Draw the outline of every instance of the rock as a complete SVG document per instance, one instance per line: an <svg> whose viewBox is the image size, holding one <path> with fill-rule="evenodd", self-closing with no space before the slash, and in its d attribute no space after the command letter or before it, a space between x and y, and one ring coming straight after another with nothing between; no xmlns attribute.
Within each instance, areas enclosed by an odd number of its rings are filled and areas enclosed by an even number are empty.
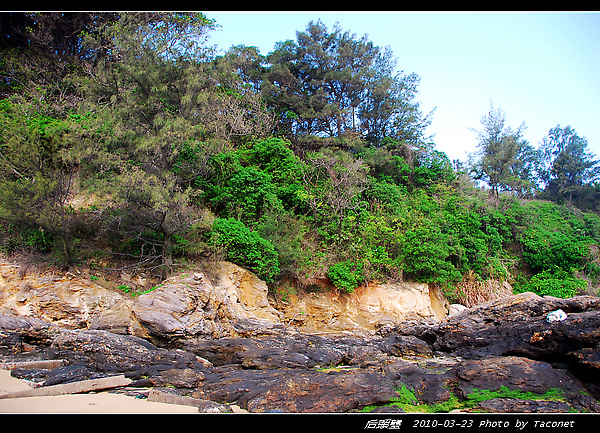
<svg viewBox="0 0 600 433"><path fill-rule="evenodd" d="M433 352L432 347L423 340L411 335L409 336L398 335L388 337L386 342L390 345L386 352L391 355L400 357L407 356L416 356L433 357Z"/></svg>
<svg viewBox="0 0 600 433"><path fill-rule="evenodd" d="M2 364L11 364L14 362L29 362L49 359L45 353L46 349L51 343L55 335L58 331L47 323L37 318L16 316L9 314L4 314L0 313L0 355L3 361Z"/></svg>
<svg viewBox="0 0 600 433"><path fill-rule="evenodd" d="M292 332L284 332L279 334L262 336L250 339L237 337L224 338L216 340L195 340L186 345L185 349L209 361L216 366L231 364L238 364L247 369L305 369L343 365L360 365L377 364L391 357L410 356L428 357L433 355L431 346L416 337L392 335L382 337L371 335L362 337L343 334L315 335Z"/></svg>
<svg viewBox="0 0 600 433"><path fill-rule="evenodd" d="M430 318L439 321L447 315L446 306L447 302L435 286L422 283L404 282L403 283L385 284L372 283L358 288L351 294L331 289L307 292L300 290L290 296L288 302L279 302L277 306L285 315L284 323L293 325L306 332L317 332L326 331L330 332L375 330L387 324L399 323L408 320Z"/></svg>
<svg viewBox="0 0 600 433"><path fill-rule="evenodd" d="M279 314L268 302L267 295L268 287L253 274L238 266L223 261L220 265L219 279L213 283L205 274L198 272L171 277L155 290L139 297L133 307L134 314L145 330L148 337L162 345L188 338L220 338L235 335L250 335L268 331L279 323Z"/></svg>
<svg viewBox="0 0 600 433"><path fill-rule="evenodd" d="M82 276L72 275L22 276L16 266L0 261L1 278L0 283L0 312L25 317L36 317L50 324L70 329L94 329L134 335L151 340L160 346L177 345L183 338L219 338L237 336L246 337L279 332L287 325L293 325L304 331L312 332L371 331L388 324L396 324L407 320L429 318L438 321L445 317L447 302L435 287L420 283L370 284L355 290L352 294L331 290L310 293L300 292L291 303L279 303L281 312L272 307L269 302L267 285L252 273L230 262L218 262L210 275L199 270L174 275L152 291L134 299L118 290L109 290ZM131 276L123 276L124 281L131 281Z"/></svg>
<svg viewBox="0 0 600 433"><path fill-rule="evenodd" d="M355 372L341 372L337 371L323 372L316 370L243 370L229 367L219 369L206 375L206 381L192 394L197 398L203 398L222 403L236 402L241 407L251 412L264 412L277 409L286 412L318 412L341 413L373 404L384 404L389 402L396 394L391 384L381 374L359 370Z"/></svg>
<svg viewBox="0 0 600 433"><path fill-rule="evenodd" d="M20 276L17 268L1 260L0 265L2 276L0 280L0 313L12 314L22 317L35 317L64 328L77 329L83 328L90 329L103 329L118 333L128 333L134 325L131 310L132 300L115 291L109 290L82 277L73 278L67 275L59 276Z"/></svg>
<svg viewBox="0 0 600 433"><path fill-rule="evenodd" d="M468 309L468 308L460 304L451 304L448 308L448 316L449 316L460 313Z"/></svg>
<svg viewBox="0 0 600 433"><path fill-rule="evenodd" d="M394 382L396 390L404 386L413 391L420 404L436 404L445 402L451 399L453 395L452 388L456 384L457 379L451 368L457 364L459 360L452 358L435 358L421 361L407 360L400 360L386 366L384 369L388 378Z"/></svg>
<svg viewBox="0 0 600 433"><path fill-rule="evenodd" d="M542 395L552 389L561 389L566 395L576 395L581 394L586 390L577 380L572 378L564 371L554 368L548 363L520 357L507 356L505 357L494 357L478 360L466 360L456 365L453 369L457 377L461 382L455 389L461 392L463 398L475 390L497 390L504 386L511 390L517 390L523 392L529 392Z"/></svg>
<svg viewBox="0 0 600 433"><path fill-rule="evenodd" d="M0 260L0 312L13 316L38 318L44 322L68 329L97 329L149 338L161 344L187 337L216 338L241 335L248 336L270 331L280 325L281 314L270 305L267 297L268 289L265 283L249 271L228 262L219 262L215 271L216 278L213 282L204 273L199 271L173 276L151 292L134 299L116 290L109 290L81 276L20 276L16 266Z"/></svg>
<svg viewBox="0 0 600 433"><path fill-rule="evenodd" d="M75 382L94 378L103 377L97 374L85 366L81 365L70 365L68 366L62 367L51 370L49 370L43 383L43 386L50 386L65 383Z"/></svg>
<svg viewBox="0 0 600 433"><path fill-rule="evenodd" d="M288 412L312 413L316 412L335 413L342 413L374 404L388 403L396 394L391 385L385 382L385 378L379 374L370 372L351 373L343 372L336 372L324 373L312 371L300 371L295 374L287 376L281 380L274 383L267 391L242 400L249 412L264 412L269 409L278 409Z"/></svg>
<svg viewBox="0 0 600 433"><path fill-rule="evenodd" d="M202 372L187 368L182 369L171 369L163 371L160 374L161 379L163 384L171 385L177 388L196 388L204 378Z"/></svg>
<svg viewBox="0 0 600 433"><path fill-rule="evenodd" d="M436 336L434 349L472 358L480 356L517 355L536 359L553 360L558 362L573 361L578 359L576 352L586 348L595 348L600 340L600 298L582 296L566 300L547 297L542 298L532 293L525 293L486 303L447 318L436 327L434 332ZM549 323L544 319L548 313L561 308L567 315L567 320Z"/></svg>
<svg viewBox="0 0 600 433"><path fill-rule="evenodd" d="M570 413L574 408L568 403L560 401L538 400L528 400L509 398L497 398L481 402L471 409L471 411L490 413Z"/></svg>
<svg viewBox="0 0 600 433"><path fill-rule="evenodd" d="M148 375L175 367L180 368L194 367L200 369L204 368L192 353L176 350L170 350L158 348L151 343L138 337L111 333L107 331L89 330L62 330L54 339L48 351L51 357L68 359L70 364L83 365L98 371L107 372L140 372Z"/></svg>

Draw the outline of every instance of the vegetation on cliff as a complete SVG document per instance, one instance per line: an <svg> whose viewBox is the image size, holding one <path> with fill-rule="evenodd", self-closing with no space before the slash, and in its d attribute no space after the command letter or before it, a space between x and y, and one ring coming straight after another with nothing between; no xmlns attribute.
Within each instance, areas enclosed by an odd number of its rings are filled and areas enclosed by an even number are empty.
<svg viewBox="0 0 600 433"><path fill-rule="evenodd" d="M291 40L279 42L267 56L252 47L238 46L223 54L215 53L205 41L218 24L199 13L2 13L0 43L0 200L1 248L6 255L27 250L65 267L96 260L101 256L117 257L166 275L183 259L206 260L222 257L250 269L270 284L288 277L308 286L318 278L329 278L339 289L351 292L365 281L407 279L439 284L451 298L460 299L460 283L507 280L517 290L567 297L586 290L595 293L600 276L599 160L587 150L587 141L571 127L553 126L537 149L523 139L523 124L515 129L506 125L505 114L492 106L482 117L478 151L468 163L449 160L426 133L432 114L423 114L417 102L419 75L396 73L397 60L391 52L336 26L330 30L320 22L311 22Z"/></svg>

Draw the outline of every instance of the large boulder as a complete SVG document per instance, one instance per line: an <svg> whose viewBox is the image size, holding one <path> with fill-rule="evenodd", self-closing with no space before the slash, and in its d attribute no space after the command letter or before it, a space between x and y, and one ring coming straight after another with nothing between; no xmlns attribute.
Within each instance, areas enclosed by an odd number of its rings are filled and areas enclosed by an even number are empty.
<svg viewBox="0 0 600 433"><path fill-rule="evenodd" d="M145 331L145 336L162 344L175 343L187 338L222 338L227 336L250 335L261 332L279 324L280 315L269 303L267 297L268 288L264 282L250 272L232 263L222 262L219 266L216 281L211 280L205 273L198 271L171 277L163 282L158 288L151 292L138 297L132 307L134 315Z"/></svg>
<svg viewBox="0 0 600 433"><path fill-rule="evenodd" d="M377 372L360 369L349 371L327 371L296 369L292 370L242 370L229 366L214 369L205 376L205 380L191 395L196 398L206 399L220 403L228 403L235 402L250 412L268 412L272 411L310 413L318 412L331 413L344 413L370 405L382 405L390 402L397 394L393 388L393 383Z"/></svg>
<svg viewBox="0 0 600 433"><path fill-rule="evenodd" d="M541 297L532 293L525 293L482 304L449 317L436 327L435 349L468 357L507 355L525 356L533 359L563 361L577 361L577 359L593 359L600 339L600 298L588 296L580 296L568 299ZM561 309L567 316L563 321L548 321L548 314Z"/></svg>

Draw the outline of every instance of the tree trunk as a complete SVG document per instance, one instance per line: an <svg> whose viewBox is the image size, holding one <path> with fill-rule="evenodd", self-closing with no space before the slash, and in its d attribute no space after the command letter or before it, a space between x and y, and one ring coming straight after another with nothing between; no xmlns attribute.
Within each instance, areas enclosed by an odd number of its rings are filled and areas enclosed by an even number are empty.
<svg viewBox="0 0 600 433"><path fill-rule="evenodd" d="M172 234L167 233L163 233L164 237L162 253L162 268L163 278L169 278L173 262L172 253L173 247L172 249L173 241Z"/></svg>

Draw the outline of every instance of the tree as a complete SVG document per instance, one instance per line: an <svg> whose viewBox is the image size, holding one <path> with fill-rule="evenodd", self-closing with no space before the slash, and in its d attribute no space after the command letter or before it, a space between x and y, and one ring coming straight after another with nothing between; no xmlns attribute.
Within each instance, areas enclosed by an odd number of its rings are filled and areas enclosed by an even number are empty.
<svg viewBox="0 0 600 433"><path fill-rule="evenodd" d="M363 209L359 196L365 188L368 167L364 165L362 159L355 159L343 151L334 152L329 149L323 149L319 152L310 154L307 158L308 163L303 173L303 180L307 201L316 219L328 224L334 223L337 233L337 243L341 242L342 238L341 234L344 222L347 218L349 211L359 212Z"/></svg>
<svg viewBox="0 0 600 433"><path fill-rule="evenodd" d="M296 32L296 41L290 40L278 43L274 51L267 56L269 66L265 74L263 86L263 95L271 108L276 112L280 131L291 139L310 143L319 147L330 143L342 148L350 148L353 141L369 140L374 145L379 145L385 136L416 143L423 139L423 132L429 121L421 116L418 103L414 103L419 77L415 74L394 73L396 62L388 48L381 49L368 40L366 35L360 38L349 32L345 32L336 24L331 33L321 21L311 21L304 32Z"/></svg>
<svg viewBox="0 0 600 433"><path fill-rule="evenodd" d="M543 160L543 168L541 172L541 177L546 186L545 193L551 198L558 201L565 200L572 204L583 205L582 199L586 194L586 190L593 188L592 183L600 179L600 161L587 149L588 143L584 137L579 137L574 129L569 126L562 128L558 125L549 131L548 136L543 139L541 149Z"/></svg>
<svg viewBox="0 0 600 433"><path fill-rule="evenodd" d="M209 119L217 111L212 100L221 98L215 91L215 84L205 72L210 69L203 50L197 45L214 23L200 14L122 14L119 21L105 29L101 40L110 40L111 54L100 62L89 89L89 100L102 101L100 105L93 105L87 129L82 129L79 139L78 154L80 162L95 174L95 181L104 192L111 206L106 222L107 228L139 244L138 254L149 258L158 257L164 270L168 273L172 264L173 247L176 236L183 234L203 216L194 204L194 179L206 169L206 160L225 146L226 136L211 130L211 121L202 122L203 114Z"/></svg>
<svg viewBox="0 0 600 433"><path fill-rule="evenodd" d="M533 187L532 166L536 159L532 156L533 150L523 138L525 127L524 122L515 130L506 126L506 114L500 109L494 109L493 104L488 113L481 120L483 131L475 131L478 137L478 151L474 156L479 158L472 166L472 172L475 179L484 181L490 186L490 196L497 205L500 192L507 191L520 195L523 191Z"/></svg>
<svg viewBox="0 0 600 433"><path fill-rule="evenodd" d="M37 111L35 104L28 104L20 98L15 97L0 102L0 219L6 222L15 223L22 227L32 227L46 233L59 242L64 265L69 266L73 263L72 232L75 221L75 215L71 206L73 195L73 180L76 169L75 165L68 155L68 135L69 122L51 118Z"/></svg>

